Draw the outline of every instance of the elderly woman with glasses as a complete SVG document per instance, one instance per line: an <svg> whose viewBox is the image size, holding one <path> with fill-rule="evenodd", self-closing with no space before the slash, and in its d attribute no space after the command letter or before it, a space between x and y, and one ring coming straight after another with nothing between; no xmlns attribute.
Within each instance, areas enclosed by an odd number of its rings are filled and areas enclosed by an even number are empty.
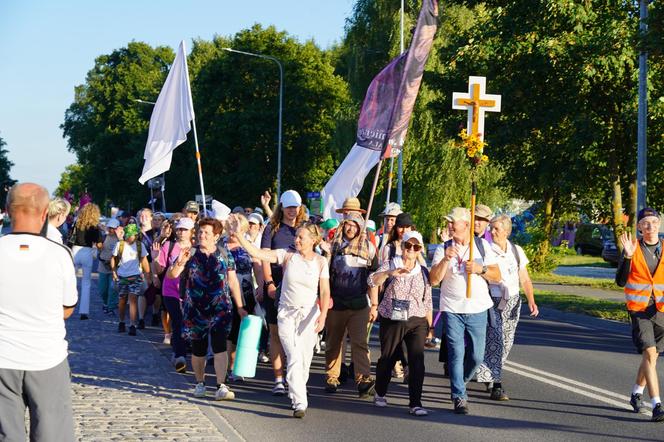
<svg viewBox="0 0 664 442"><path fill-rule="evenodd" d="M380 332L381 355L376 366L376 378L374 404L378 407L387 407L386 395L391 376L391 370L398 358L401 345L405 343L410 368L408 380L410 414L416 416L426 416L429 412L422 407L421 398L425 371L424 360L425 339L432 337L432 293L428 270L419 264L418 259L423 247L423 240L421 234L415 230L404 233L400 246L401 255L395 256L382 264L380 268L368 277L369 293L371 301L370 320L379 320ZM382 301L378 304L378 287L383 285L384 295Z"/></svg>

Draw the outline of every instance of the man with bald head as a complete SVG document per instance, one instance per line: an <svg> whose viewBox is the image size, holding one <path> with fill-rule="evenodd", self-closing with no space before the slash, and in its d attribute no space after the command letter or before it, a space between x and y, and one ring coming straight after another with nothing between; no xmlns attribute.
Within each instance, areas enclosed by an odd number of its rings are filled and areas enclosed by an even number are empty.
<svg viewBox="0 0 664 442"><path fill-rule="evenodd" d="M40 235L40 231L47 218L49 194L42 186L32 183L23 183L14 185L7 196L6 209L11 218L12 232L0 238L0 440L26 441L25 408L30 410L30 441L74 441L74 434L66 335L64 320L71 315L77 302L76 280L72 257L67 248Z"/></svg>

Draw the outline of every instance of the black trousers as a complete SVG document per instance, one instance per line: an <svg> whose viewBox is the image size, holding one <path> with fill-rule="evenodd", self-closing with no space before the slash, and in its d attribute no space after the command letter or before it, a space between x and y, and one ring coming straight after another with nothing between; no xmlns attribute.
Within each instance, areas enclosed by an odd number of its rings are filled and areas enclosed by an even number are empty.
<svg viewBox="0 0 664 442"><path fill-rule="evenodd" d="M376 366L376 380L375 391L380 396L385 396L391 377L391 372L395 363L399 358L399 350L403 341L407 350L409 373L408 381L409 391L409 407L421 407L421 397L425 371L424 358L424 345L428 330L428 323L425 317L412 317L405 321L393 321L386 318L380 317L379 321L380 327L379 335L381 347L381 355Z"/></svg>

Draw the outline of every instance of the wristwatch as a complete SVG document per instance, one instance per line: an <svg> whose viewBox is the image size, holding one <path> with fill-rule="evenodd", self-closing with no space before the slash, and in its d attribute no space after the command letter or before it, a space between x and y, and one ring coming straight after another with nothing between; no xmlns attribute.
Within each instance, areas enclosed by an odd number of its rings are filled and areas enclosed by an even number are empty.
<svg viewBox="0 0 664 442"><path fill-rule="evenodd" d="M486 265L484 265L482 266L482 270L480 274L481 275L482 275L486 274L488 269Z"/></svg>

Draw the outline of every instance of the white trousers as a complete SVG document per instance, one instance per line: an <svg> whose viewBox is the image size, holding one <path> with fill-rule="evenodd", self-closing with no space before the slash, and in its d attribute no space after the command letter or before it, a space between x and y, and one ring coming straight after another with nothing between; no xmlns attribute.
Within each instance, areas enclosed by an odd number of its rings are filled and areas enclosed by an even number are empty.
<svg viewBox="0 0 664 442"><path fill-rule="evenodd" d="M82 271L81 290L79 296L79 314L89 315L91 278L93 262L92 249L91 247L74 246L72 250L76 272L80 267Z"/></svg>
<svg viewBox="0 0 664 442"><path fill-rule="evenodd" d="M315 345L317 340L315 329L316 320L320 314L319 306L315 305L311 307L302 307L280 306L277 317L279 337L287 358L287 380L289 387L289 396L294 406L298 408L308 408L307 393L307 383Z"/></svg>

